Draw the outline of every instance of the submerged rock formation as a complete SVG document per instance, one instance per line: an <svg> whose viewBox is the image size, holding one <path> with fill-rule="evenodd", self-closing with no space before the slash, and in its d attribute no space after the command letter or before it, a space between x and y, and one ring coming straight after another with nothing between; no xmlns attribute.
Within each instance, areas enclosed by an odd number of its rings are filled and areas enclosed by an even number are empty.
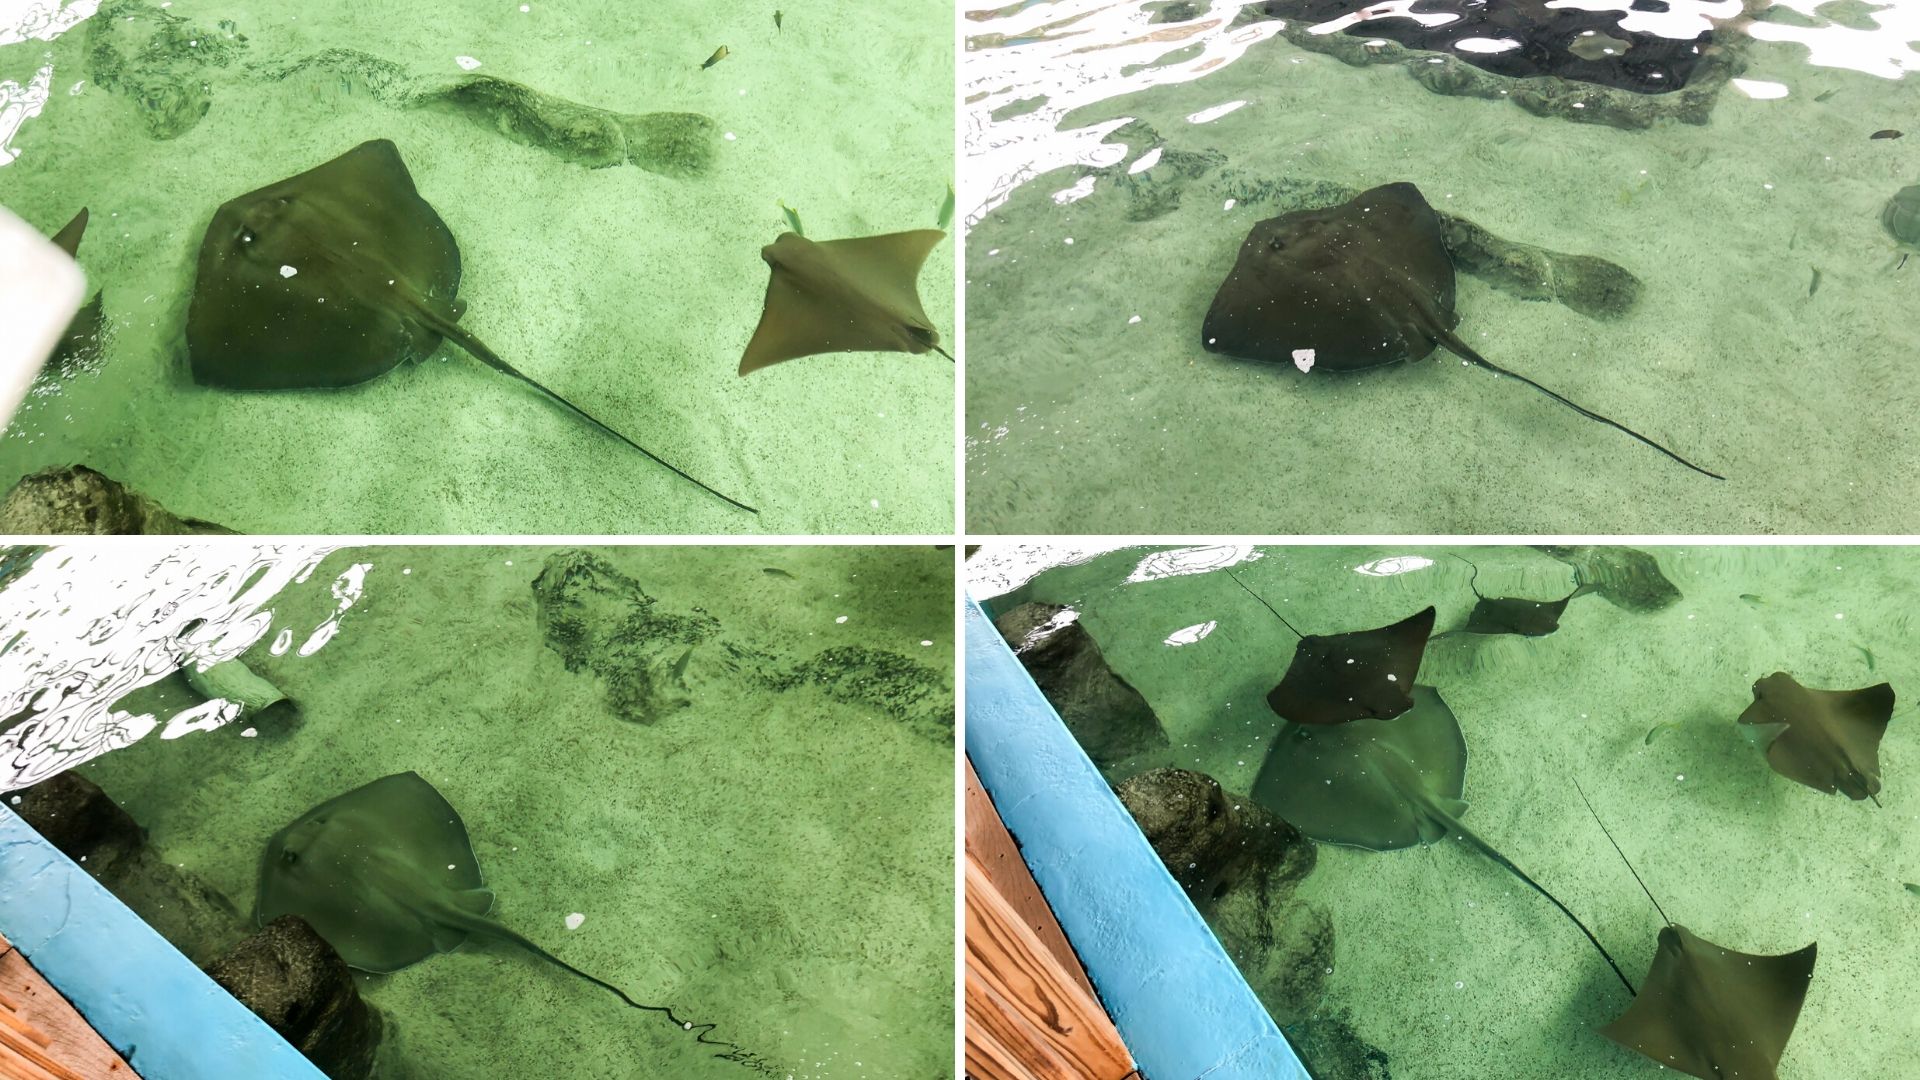
<svg viewBox="0 0 1920 1080"><path fill-rule="evenodd" d="M296 1048L332 1080L363 1080L372 1075L375 1059L385 1026L383 1016L360 997L352 973L336 951L300 917L288 914L272 921L205 968L207 974Z"/></svg>
<svg viewBox="0 0 1920 1080"><path fill-rule="evenodd" d="M179 517L141 493L83 465L48 468L21 478L0 501L0 532L16 535L134 535L227 534L233 531L199 519Z"/></svg>
<svg viewBox="0 0 1920 1080"><path fill-rule="evenodd" d="M1321 1000L1334 963L1334 927L1325 909L1293 897L1294 890L1315 865L1316 847L1288 823L1248 800L1228 796L1212 777L1185 769L1160 768L1128 778L1115 787L1118 795L1172 875L1180 883L1277 1023L1286 1024L1309 1014Z"/></svg>
<svg viewBox="0 0 1920 1080"><path fill-rule="evenodd" d="M996 616L994 624L1074 737L1097 764L1104 765L1168 743L1167 738L1146 699L1108 666L1097 644L1064 606L1028 602Z"/></svg>

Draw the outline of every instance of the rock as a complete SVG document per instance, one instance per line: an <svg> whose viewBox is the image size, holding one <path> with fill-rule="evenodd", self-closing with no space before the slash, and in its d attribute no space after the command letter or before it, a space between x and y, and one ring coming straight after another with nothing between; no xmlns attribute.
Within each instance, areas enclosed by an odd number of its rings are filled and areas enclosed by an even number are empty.
<svg viewBox="0 0 1920 1080"><path fill-rule="evenodd" d="M135 854L145 845L145 830L97 785L74 772L66 771L27 788L6 794L4 803L54 847L98 878Z"/></svg>
<svg viewBox="0 0 1920 1080"><path fill-rule="evenodd" d="M332 1080L362 1080L370 1076L385 1027L383 1016L360 997L351 971L335 950L300 917L288 914L273 921L204 969L206 973L295 1047Z"/></svg>
<svg viewBox="0 0 1920 1080"><path fill-rule="evenodd" d="M1166 746L1168 740L1150 706L1140 694L1109 668L1098 646L1065 607L1029 602L997 616L995 625L1081 746L1101 766L1149 749Z"/></svg>
<svg viewBox="0 0 1920 1080"><path fill-rule="evenodd" d="M1292 897L1290 890L1281 891L1266 881L1231 890L1214 902L1206 916L1209 926L1277 1024L1287 1025L1309 1016L1324 1000L1335 964L1335 933L1332 919L1324 907Z"/></svg>
<svg viewBox="0 0 1920 1080"><path fill-rule="evenodd" d="M197 963L215 955L246 933L244 922L231 901L193 874L168 861L147 843L144 829L97 785L70 770L4 797L8 805L60 852L77 863L177 949Z"/></svg>
<svg viewBox="0 0 1920 1080"><path fill-rule="evenodd" d="M1336 1015L1322 1016L1285 1026L1284 1034L1318 1080L1391 1080L1388 1055L1361 1038L1350 1022L1350 1014L1344 1011Z"/></svg>
<svg viewBox="0 0 1920 1080"><path fill-rule="evenodd" d="M1179 768L1158 768L1126 779L1116 786L1117 794L1169 870L1202 911L1240 885L1271 878L1276 887L1289 888L1313 869L1317 849L1290 824L1249 800L1230 798L1211 776Z"/></svg>
<svg viewBox="0 0 1920 1080"><path fill-rule="evenodd" d="M84 465L48 468L22 477L0 502L0 532L17 535L113 535L224 534L233 531L198 519L178 517L150 498Z"/></svg>
<svg viewBox="0 0 1920 1080"><path fill-rule="evenodd" d="M715 157L721 134L717 123L704 115L684 112L622 113L570 101L513 81L487 75L465 75L449 81L440 75L414 76L392 61L353 49L330 48L261 75L275 82L301 76L317 76L332 85L344 85L395 108L437 108L465 115L487 130L585 167L602 168L631 163L649 171L675 177L692 177L706 172Z"/></svg>
<svg viewBox="0 0 1920 1080"><path fill-rule="evenodd" d="M228 20L211 32L142 0L105 0L87 25L86 59L93 83L130 101L137 107L150 135L157 140L173 139L191 130L210 109L212 93L209 69L229 67L244 50L246 40Z"/></svg>
<svg viewBox="0 0 1920 1080"><path fill-rule="evenodd" d="M833 699L876 710L940 742L951 743L954 722L954 711L949 679L942 673L894 652L854 646L832 647L771 680L777 690L804 683L822 688Z"/></svg>
<svg viewBox="0 0 1920 1080"><path fill-rule="evenodd" d="M688 703L687 670L693 649L719 634L719 622L707 613L677 614L663 611L636 581L597 555L579 550L551 554L533 585L538 623L549 647L559 654L568 671L588 671L604 681L610 709L624 720L647 724Z"/></svg>
<svg viewBox="0 0 1920 1080"><path fill-rule="evenodd" d="M1293 890L1315 865L1316 848L1291 825L1258 805L1228 796L1212 777L1185 769L1161 768L1131 777L1116 786L1117 794L1175 879L1180 883L1277 1023L1284 1024L1310 1013L1324 997L1334 958L1334 927L1325 909L1293 898Z"/></svg>

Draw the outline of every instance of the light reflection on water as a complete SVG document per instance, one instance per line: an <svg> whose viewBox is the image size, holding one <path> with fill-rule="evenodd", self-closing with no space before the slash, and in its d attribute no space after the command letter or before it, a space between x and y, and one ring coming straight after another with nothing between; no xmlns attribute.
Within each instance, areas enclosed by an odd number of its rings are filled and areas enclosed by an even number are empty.
<svg viewBox="0 0 1920 1080"><path fill-rule="evenodd" d="M238 716L238 705L217 699L166 718L114 708L129 692L158 682L190 662L203 669L238 657L275 628L277 599L288 586L306 582L333 548L310 545L217 545L186 548L119 544L111 548L51 549L0 589L0 715L0 790L24 787L144 738L166 723L162 739L216 728ZM356 563L331 583L334 608L313 627L282 627L280 640L300 640L299 656L312 655L336 634L344 615L360 597L369 563Z"/></svg>
<svg viewBox="0 0 1920 1080"><path fill-rule="evenodd" d="M1179 12L1179 5L1135 0L1052 0L965 12L967 32L962 70L966 133L963 220L969 228L998 206L1021 184L1055 170L1075 166L1105 168L1124 161L1133 148L1102 141L1134 118L1125 115L1078 127L1062 123L1073 111L1156 86L1193 81L1227 67L1288 26L1284 19L1236 23L1247 3L1225 0L1188 4L1192 18L1153 22ZM1718 26L1734 26L1757 41L1801 45L1810 67L1840 68L1896 80L1920 64L1920 3L1894 4L1848 16L1845 25L1818 12L1827 0L1775 0L1775 18L1743 16L1741 0L1669 0L1662 12L1634 10L1628 0L1551 0L1548 8L1623 13L1618 27L1625 32L1687 41ZM1328 34L1383 20L1408 19L1440 26L1456 18L1446 13L1414 12L1412 0L1388 0L1309 27L1309 33ZM1247 102L1237 99L1188 118L1202 124Z"/></svg>

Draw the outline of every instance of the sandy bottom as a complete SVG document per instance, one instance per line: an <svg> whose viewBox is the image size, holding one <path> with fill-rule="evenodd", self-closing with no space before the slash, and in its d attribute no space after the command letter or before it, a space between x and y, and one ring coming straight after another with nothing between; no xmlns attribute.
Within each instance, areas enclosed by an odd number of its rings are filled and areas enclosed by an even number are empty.
<svg viewBox="0 0 1920 1080"><path fill-rule="evenodd" d="M758 250L787 227L777 201L799 209L808 235L821 239L933 227L952 175L952 23L914 0L882 0L854 17L836 5L795 1L776 31L770 5L723 9L700 3L539 2L460 2L427 6L344 0L294 14L262 0L178 0L168 12L210 29L229 19L249 40L231 66L209 69L211 109L183 136L155 142L131 100L87 81L86 22L56 40L0 48L0 77L26 82L51 54L53 100L14 140L21 157L0 172L0 202L50 232L85 204L93 213L80 261L104 292L114 340L102 365L31 401L0 445L0 479L78 461L143 490L178 512L254 533L943 532L952 522L954 368L936 355L846 354L794 362L741 380L734 372L760 315L767 274ZM351 390L246 395L200 389L186 376L182 330L200 240L218 203L382 137L396 141L422 194L448 223L464 254L465 325L504 358L709 485L762 510L758 518L729 507L452 348ZM389 107L347 80L315 75L263 82L257 75L334 47L369 52L417 76L460 76L456 56L560 98L626 114L676 109L709 115L729 134L704 177L676 180L629 165L594 170L508 139L458 112ZM954 246L937 247L919 281L928 316L952 340ZM722 43L731 55L708 71L698 66Z"/></svg>
<svg viewBox="0 0 1920 1080"><path fill-rule="evenodd" d="M152 737L84 768L148 827L157 847L250 911L260 853L269 835L317 803L382 775L413 769L433 783L462 814L497 902L494 917L644 1002L664 1002L799 1078L936 1076L950 1068L952 1023L951 746L875 710L837 702L810 685L776 693L731 675L714 650L703 646L688 667L694 703L647 726L611 717L600 679L567 670L541 637L530 587L548 550L446 548L342 551L275 603L275 624L301 625L334 607L325 584L352 562L372 562L365 594L332 642L310 658L272 657L263 643L246 660L300 703L299 726L241 737L242 723L168 743ZM755 1074L706 1057L685 1033L509 946L479 942L361 985L392 1025L381 1077L743 1077ZM602 550L669 612L703 608L720 621L722 638L797 664L833 644L891 650L938 671L952 672L951 554L928 549L807 548Z"/></svg>
<svg viewBox="0 0 1920 1080"><path fill-rule="evenodd" d="M1879 223L1887 199L1920 177L1920 139L1869 139L1920 109L1920 86L1807 64L1799 46L1754 44L1745 78L1789 85L1791 96L1761 101L1727 88L1706 127L1671 123L1636 132L1534 116L1506 102L1434 95L1396 66L1356 68L1273 37L1204 76L1113 97L1151 77L1101 68L1098 31L1070 38L1072 73L1023 72L972 87L999 109L1011 98L1093 100L1062 118L1050 161L1088 153L1095 127L1142 119L1164 142L1126 141L1114 164L1131 166L1165 149L1140 179L1164 184L1178 152L1221 154L1225 164L1189 184L1174 211L1134 222L1116 177L1099 178L1079 201L1055 202L1089 171L1058 168L1028 180L968 233L967 481L970 528L1011 533L1622 533L1899 532L1914 528L1911 364L1920 340L1913 312L1920 262L1894 272L1895 244ZM1244 236L1273 206L1230 198L1225 176L1244 182L1303 177L1362 187L1412 180L1437 208L1466 217L1506 239L1615 261L1643 280L1643 299L1625 318L1596 321L1557 303L1526 301L1463 274L1457 303L1463 337L1486 356L1660 441L1729 479L1716 483L1521 386L1437 353L1437 361L1343 377L1227 360L1202 351L1199 325ZM968 189L1016 173L991 119L975 115ZM1189 56L1188 36L1173 36L1165 51ZM1191 118L1234 102L1246 103L1214 120Z"/></svg>
<svg viewBox="0 0 1920 1080"><path fill-rule="evenodd" d="M1812 986L1781 1067L1781 1077L1896 1076L1920 1071L1920 1019L1896 1003L1920 957L1920 899L1902 885L1920 880L1912 770L1917 755L1911 705L1899 705L1881 749L1884 808L1818 793L1776 775L1734 727L1755 678L1786 669L1812 687L1853 688L1886 680L1907 700L1920 682L1911 590L1920 555L1905 549L1658 548L1659 561L1685 598L1658 614L1631 614L1592 594L1576 598L1551 637L1445 637L1430 644L1419 680L1439 689L1461 722L1469 749L1466 822L1583 917L1638 986L1651 961L1660 920L1587 812L1571 782L1576 777L1661 905L1680 924L1725 947L1772 955L1819 943ZM1523 1077L1641 1078L1659 1069L1594 1032L1626 1008L1627 995L1580 934L1540 897L1463 843L1385 853L1327 846L1298 894L1333 911L1338 959L1320 1015L1350 1011L1359 1035L1388 1053L1393 1080ZM1073 604L1112 665L1153 704L1175 747L1158 760L1111 763L1110 778L1168 763L1209 772L1235 795L1248 792L1278 723L1262 699L1290 658L1294 638L1222 572L1121 585L1145 552L1134 548L1042 576L1016 597ZM1234 572L1305 632L1334 632L1386 624L1432 602L1441 630L1460 627L1473 602L1468 568L1443 553L1451 549L1475 560L1488 595L1563 596L1572 581L1567 566L1529 549L1271 548ZM1393 577L1361 576L1354 567L1404 554L1437 560L1431 567ZM1195 644L1169 648L1167 635L1212 620L1218 627Z"/></svg>

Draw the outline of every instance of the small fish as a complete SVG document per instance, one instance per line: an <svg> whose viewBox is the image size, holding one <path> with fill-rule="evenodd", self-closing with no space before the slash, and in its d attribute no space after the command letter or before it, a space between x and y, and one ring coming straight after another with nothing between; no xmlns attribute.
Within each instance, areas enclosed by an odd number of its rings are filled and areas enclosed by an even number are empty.
<svg viewBox="0 0 1920 1080"><path fill-rule="evenodd" d="M791 229L797 235L804 236L804 231L799 217L796 210L787 206L782 200L777 202L782 210Z"/></svg>
<svg viewBox="0 0 1920 1080"><path fill-rule="evenodd" d="M1808 294L1809 298L1813 297L1820 285L1822 276L1821 271L1817 268L1812 268L1812 271Z"/></svg>
<svg viewBox="0 0 1920 1080"><path fill-rule="evenodd" d="M794 579L794 575L782 569L775 567L765 567L762 572L767 575L791 580Z"/></svg>
<svg viewBox="0 0 1920 1080"><path fill-rule="evenodd" d="M1655 725L1647 734L1644 741L1645 745L1651 746L1656 737L1666 730L1678 727L1678 723L1670 721Z"/></svg>
<svg viewBox="0 0 1920 1080"><path fill-rule="evenodd" d="M780 10L776 9L773 15L773 19L777 31L782 30L783 14Z"/></svg>
<svg viewBox="0 0 1920 1080"><path fill-rule="evenodd" d="M685 677L695 646L690 645L682 656L673 666L672 673L675 679L684 685Z"/></svg>
<svg viewBox="0 0 1920 1080"><path fill-rule="evenodd" d="M1876 660L1874 655L1870 650L1863 646L1855 645L1856 650L1861 653L1865 660L1869 672L1875 671L1876 666Z"/></svg>
<svg viewBox="0 0 1920 1080"><path fill-rule="evenodd" d="M1750 605L1756 607L1764 605L1766 602L1763 597L1753 594L1741 594L1739 598Z"/></svg>
<svg viewBox="0 0 1920 1080"><path fill-rule="evenodd" d="M1916 895L1920 895L1920 884L1910 883L1903 883L1906 890Z"/></svg>
<svg viewBox="0 0 1920 1080"><path fill-rule="evenodd" d="M950 182L947 186L946 196L940 207L937 219L937 227L942 230L946 230L950 226L956 207L956 196L953 186Z"/></svg>
<svg viewBox="0 0 1920 1080"><path fill-rule="evenodd" d="M1898 139L1903 136L1903 132L1895 129L1883 129L1873 133L1869 138L1874 140L1893 139Z"/></svg>
<svg viewBox="0 0 1920 1080"><path fill-rule="evenodd" d="M1837 88L1830 88L1816 96L1813 100L1816 102L1824 102L1832 98L1837 91Z"/></svg>
<svg viewBox="0 0 1920 1080"><path fill-rule="evenodd" d="M729 51L727 47L723 45L716 50L701 66L702 70L710 68L724 59L729 55Z"/></svg>

